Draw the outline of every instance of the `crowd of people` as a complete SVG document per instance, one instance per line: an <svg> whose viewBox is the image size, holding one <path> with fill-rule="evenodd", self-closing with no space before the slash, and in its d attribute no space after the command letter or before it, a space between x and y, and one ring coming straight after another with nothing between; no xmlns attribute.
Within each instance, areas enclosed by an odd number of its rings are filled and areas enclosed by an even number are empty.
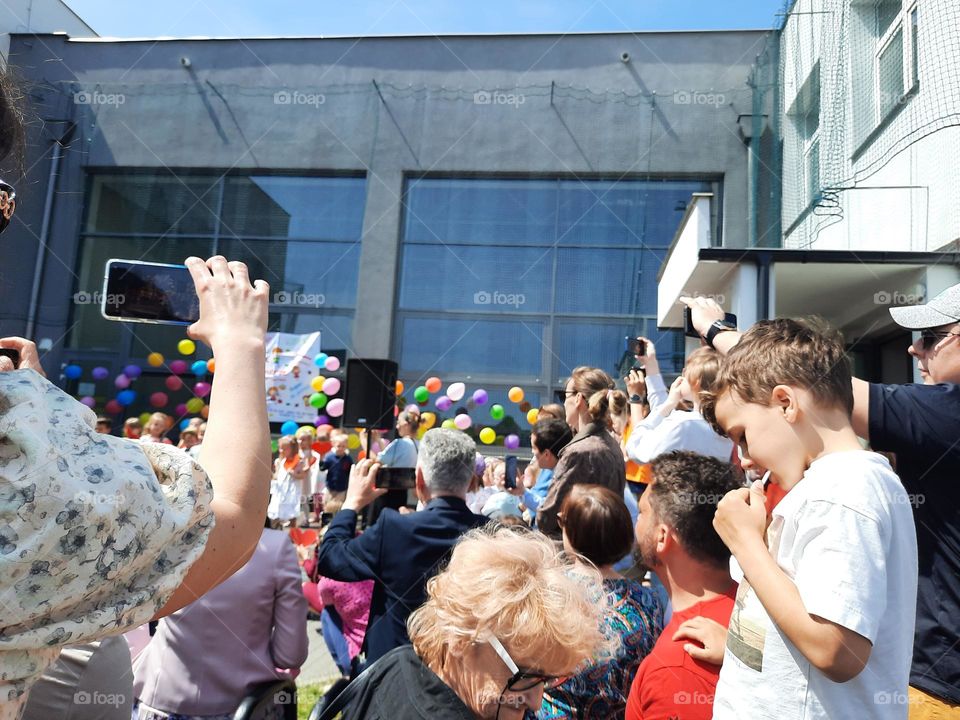
<svg viewBox="0 0 960 720"><path fill-rule="evenodd" d="M922 305L891 309L892 319L917 337L908 349L925 383L892 385L854 379L842 337L815 320L772 319L738 330L713 299L683 298L702 342L668 390L650 338L622 386L599 367L575 367L562 389L563 403L541 407L531 435L531 462L515 470L497 455L482 455L468 433L440 427L419 433L420 417L410 409L399 412L393 441L371 436L354 459L343 431L327 427L280 437L272 457L262 369L269 289L238 261L186 259L200 302L200 318L187 333L212 347L218 361L206 419L182 430L177 448L167 438L172 419L161 413L124 423L122 434L45 378L36 345L24 338L1 337L0 383L0 720L102 717L179 720L232 718L241 700L265 682L295 678L308 653L307 618L314 613L341 677L320 701L324 718L404 720L408 718L614 718L647 719L960 718L960 329L960 284ZM383 468L413 468L414 488L394 503L376 481ZM290 698L279 698L261 716L280 719ZM17 121L13 107L0 104L0 125ZM0 188L0 211L14 212L9 191Z"/></svg>

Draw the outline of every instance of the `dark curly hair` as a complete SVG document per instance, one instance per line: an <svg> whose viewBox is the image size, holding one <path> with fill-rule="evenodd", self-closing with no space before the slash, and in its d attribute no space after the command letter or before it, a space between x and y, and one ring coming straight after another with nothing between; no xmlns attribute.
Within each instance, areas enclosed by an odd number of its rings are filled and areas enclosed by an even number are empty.
<svg viewBox="0 0 960 720"><path fill-rule="evenodd" d="M9 172L20 176L23 171L23 161L25 145L24 116L24 94L19 83L8 67L0 71L0 166L4 172Z"/></svg>
<svg viewBox="0 0 960 720"><path fill-rule="evenodd" d="M657 456L650 464L653 480L648 487L648 497L657 520L672 527L684 549L692 558L719 568L726 567L729 562L730 552L715 530L712 523L718 502L729 491L744 487L743 475L733 464L687 451L674 451Z"/></svg>

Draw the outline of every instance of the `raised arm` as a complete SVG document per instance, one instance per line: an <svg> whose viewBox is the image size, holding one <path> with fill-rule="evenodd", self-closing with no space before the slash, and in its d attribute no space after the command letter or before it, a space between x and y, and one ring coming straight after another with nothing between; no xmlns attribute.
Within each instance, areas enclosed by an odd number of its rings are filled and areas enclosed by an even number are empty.
<svg viewBox="0 0 960 720"><path fill-rule="evenodd" d="M205 261L192 257L185 261L195 283L200 302L200 320L188 328L188 335L209 344L217 360L217 369L212 385L208 423L199 461L209 475L214 491L213 510L216 522L202 554L190 569L181 584L156 616L162 617L192 602L230 576L250 559L262 532L272 472L263 370L269 287L262 279L251 284L246 265L217 256Z"/></svg>

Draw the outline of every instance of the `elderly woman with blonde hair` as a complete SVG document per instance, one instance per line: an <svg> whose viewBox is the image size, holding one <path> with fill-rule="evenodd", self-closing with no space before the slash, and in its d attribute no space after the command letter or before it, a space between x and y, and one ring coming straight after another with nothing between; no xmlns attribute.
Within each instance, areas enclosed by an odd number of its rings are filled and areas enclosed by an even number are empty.
<svg viewBox="0 0 960 720"><path fill-rule="evenodd" d="M385 655L362 676L344 715L352 720L402 720L427 717L504 720L517 720L539 709L545 688L554 687L594 658L614 655L618 642L602 631L610 609L599 572L568 560L548 538L532 532L490 528L471 531L456 545L447 568L428 582L428 601L410 616L407 629L413 646L402 646Z"/></svg>

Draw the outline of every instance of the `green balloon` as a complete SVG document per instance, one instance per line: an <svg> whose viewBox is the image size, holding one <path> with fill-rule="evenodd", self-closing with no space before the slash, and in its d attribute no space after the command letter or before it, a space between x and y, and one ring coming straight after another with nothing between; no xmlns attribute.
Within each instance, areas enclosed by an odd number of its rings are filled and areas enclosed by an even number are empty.
<svg viewBox="0 0 960 720"><path fill-rule="evenodd" d="M490 409L490 414L493 420L503 420L505 413L505 411L502 405L498 404L493 404Z"/></svg>
<svg viewBox="0 0 960 720"><path fill-rule="evenodd" d="M271 443L272 452L277 452L278 450L278 441L276 440L272 440Z"/></svg>
<svg viewBox="0 0 960 720"><path fill-rule="evenodd" d="M429 398L429 393L428 389L424 386L420 386L415 389L414 394L414 398L418 403L422 403L426 402Z"/></svg>
<svg viewBox="0 0 960 720"><path fill-rule="evenodd" d="M456 429L455 421L451 419L447 419L442 422L441 427L447 429Z"/></svg>
<svg viewBox="0 0 960 720"><path fill-rule="evenodd" d="M324 393L320 392L318 393L314 393L310 396L309 400L309 404L313 407L318 409L325 407L328 401L328 396Z"/></svg>

